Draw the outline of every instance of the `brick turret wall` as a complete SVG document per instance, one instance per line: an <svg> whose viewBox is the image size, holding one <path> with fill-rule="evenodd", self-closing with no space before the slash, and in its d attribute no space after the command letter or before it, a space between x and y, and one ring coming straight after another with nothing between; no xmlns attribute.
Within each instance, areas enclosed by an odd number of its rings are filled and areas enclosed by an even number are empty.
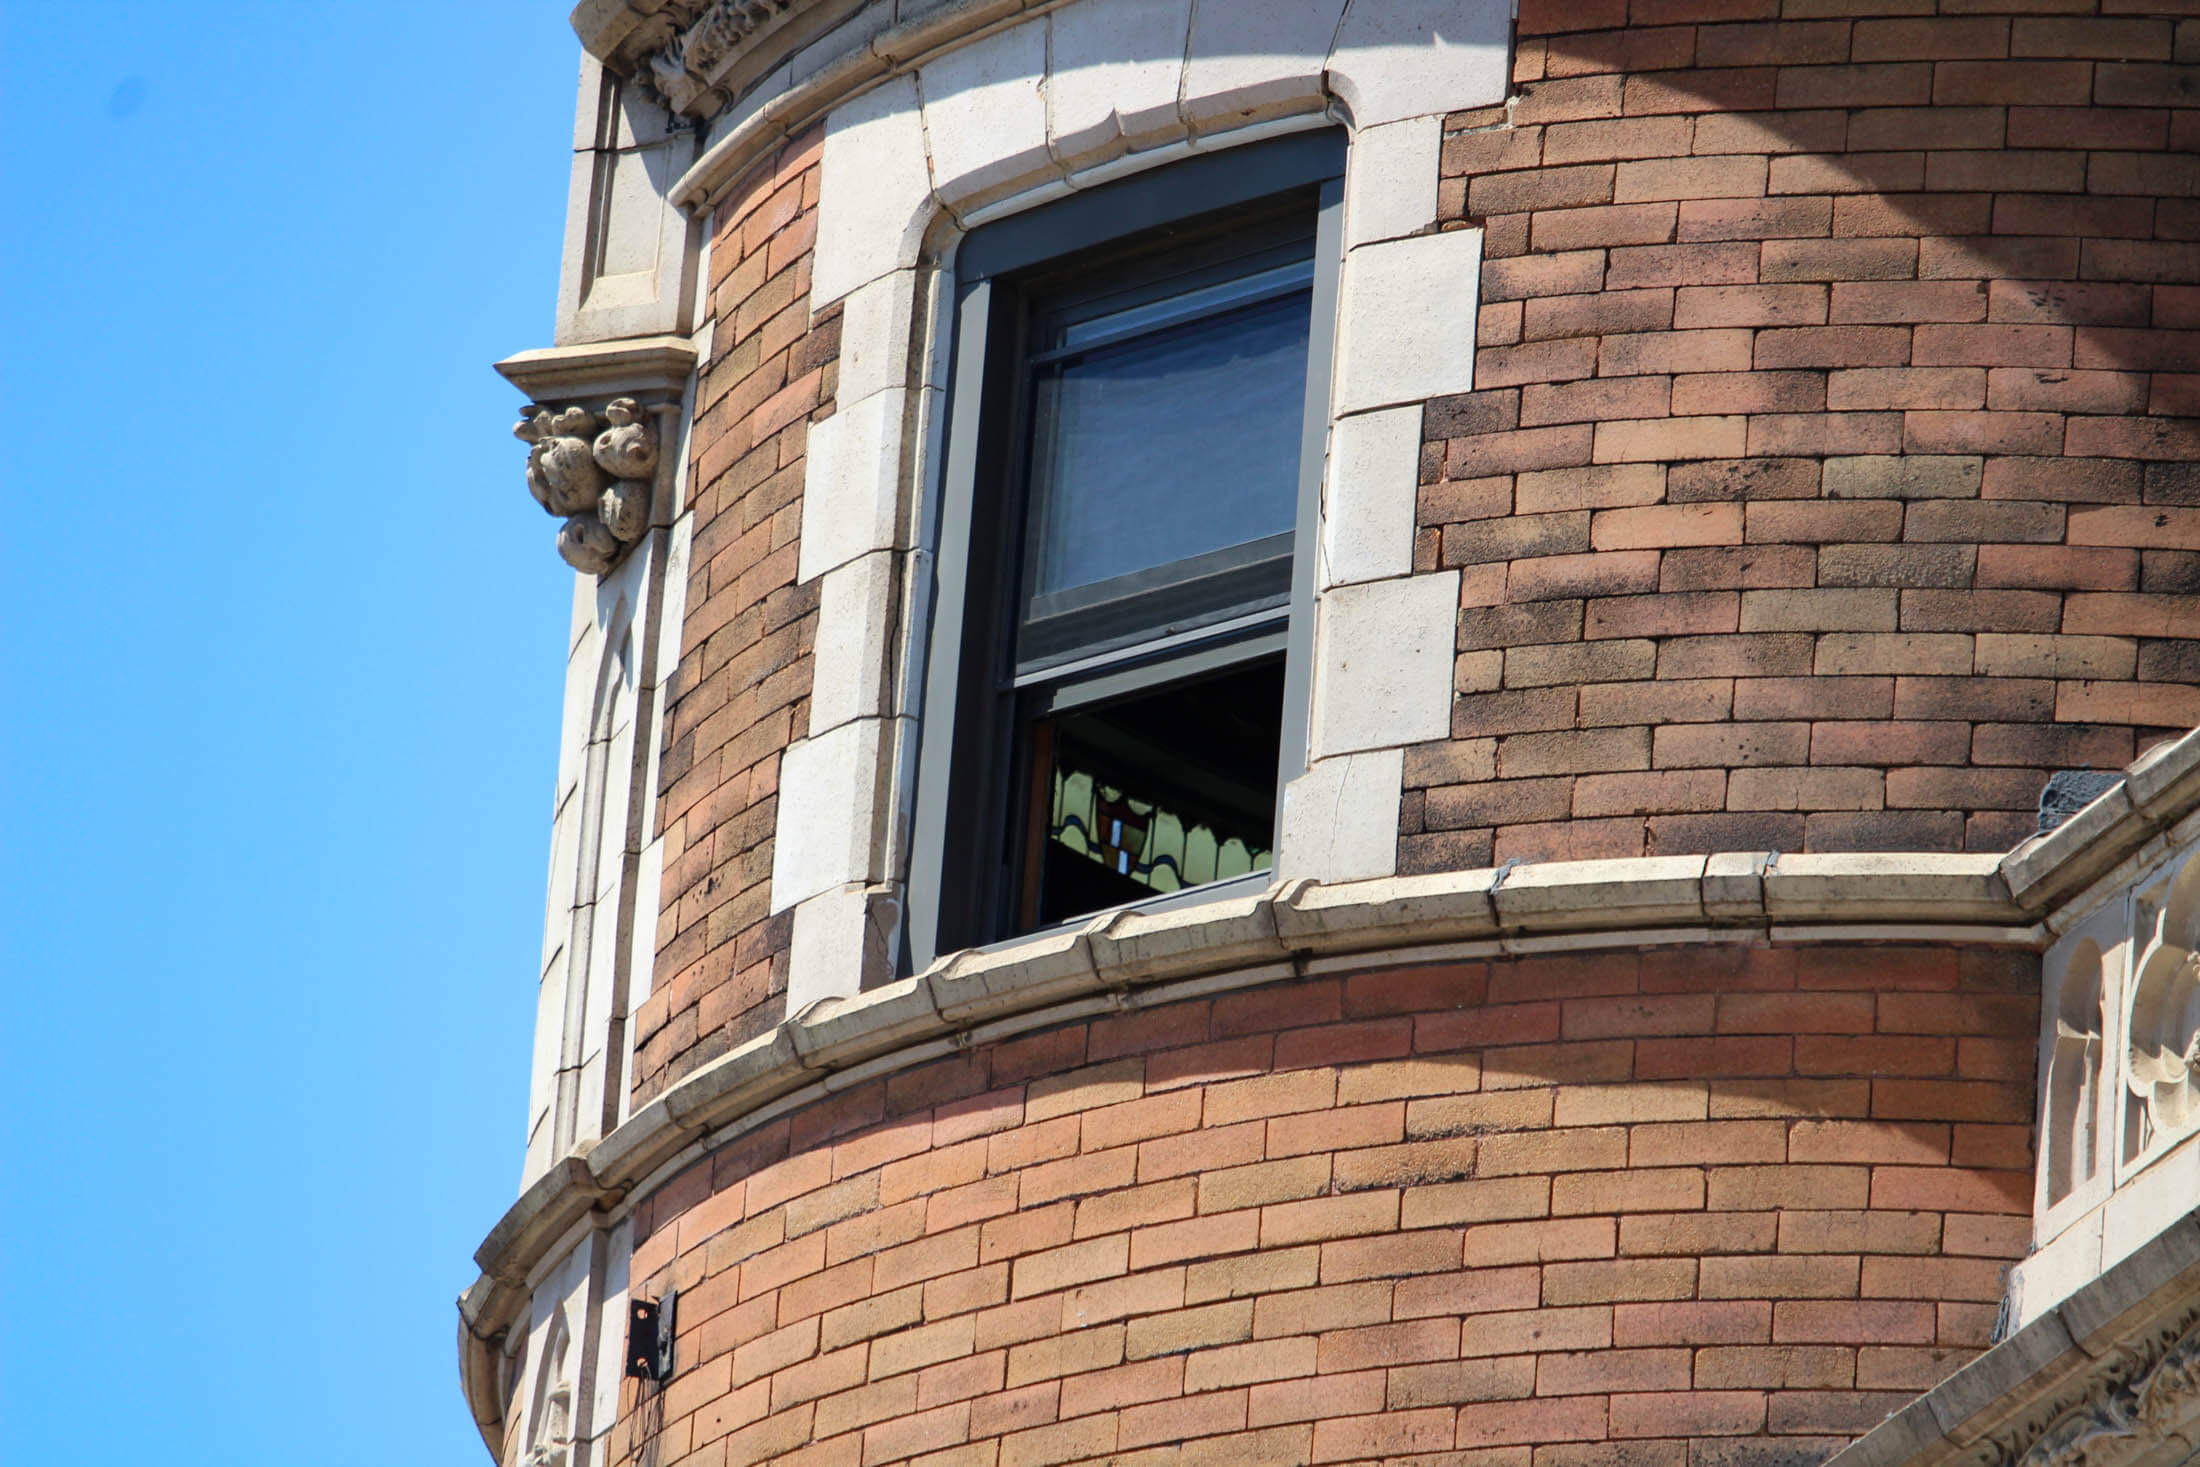
<svg viewBox="0 0 2200 1467"><path fill-rule="evenodd" d="M679 667L670 682L656 814L665 843L654 991L636 1010L634 1092L636 1103L783 1018L790 916L768 911L780 756L807 728L818 587L795 583L808 424L831 410L837 373L840 316L837 308L811 319L808 268L816 229L821 127L790 143L717 209L711 225L711 352L699 375L687 502L693 518Z"/></svg>
<svg viewBox="0 0 2200 1467"><path fill-rule="evenodd" d="M1728 850L2002 850L2029 832L2039 788L2057 768L2117 766L2200 716L2200 162L2200 22L2113 1L2028 5L1920 0L1521 0L1512 107L1453 117L1444 148L1443 217L1486 228L1475 390L1426 409L1419 565L1462 570L1453 739L1409 753L1399 866L1412 872L1506 861Z"/></svg>
<svg viewBox="0 0 2200 1467"><path fill-rule="evenodd" d="M1987 1344L2006 1266L2029 1241L2037 957L2025 952L1929 945L1794 947L1736 944L1362 971L1120 1014L982 1045L762 1123L656 1189L636 1210L632 1284L642 1298L678 1286L677 1372L664 1386L625 1383L612 1461L810 1467L1415 1463L1513 1467L1817 1463Z"/></svg>

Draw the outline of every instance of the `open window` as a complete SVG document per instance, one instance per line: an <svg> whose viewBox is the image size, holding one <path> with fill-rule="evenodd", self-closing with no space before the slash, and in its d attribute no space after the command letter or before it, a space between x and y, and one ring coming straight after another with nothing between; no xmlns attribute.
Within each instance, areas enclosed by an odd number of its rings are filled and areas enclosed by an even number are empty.
<svg viewBox="0 0 2200 1467"><path fill-rule="evenodd" d="M939 952L1011 937L1124 903L1151 901L1264 872L1271 863L1280 786L1304 767L1313 536L1324 444L1344 142L1326 131L1211 155L1092 191L971 233L958 255L955 348L912 850L908 956L919 966Z"/></svg>

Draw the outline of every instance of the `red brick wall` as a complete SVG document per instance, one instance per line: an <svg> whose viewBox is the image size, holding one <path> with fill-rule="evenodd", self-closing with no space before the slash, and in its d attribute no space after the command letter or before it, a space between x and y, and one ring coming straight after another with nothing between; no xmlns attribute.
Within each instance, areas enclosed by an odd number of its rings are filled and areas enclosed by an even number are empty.
<svg viewBox="0 0 2200 1467"><path fill-rule="evenodd" d="M731 1142L639 1203L633 1278L641 1297L679 1285L677 1372L664 1387L627 1385L612 1458L715 1467L934 1464L1338 1462L1497 1447L1479 1466L1545 1467L1816 1462L1986 1344L2005 1265L2028 1241L2037 958L1992 949L1733 945L1401 969L1290 984L1059 1028L876 1081Z"/></svg>
<svg viewBox="0 0 2200 1467"><path fill-rule="evenodd" d="M2002 850L2029 832L2037 792L2056 768L2121 766L2165 732L2200 722L2200 285L2200 21L2165 18L2173 7L1954 0L1891 0L1521 0L1514 109L1455 116L1442 161L1444 217L1486 226L1476 390L1427 409L1419 563L1463 571L1453 740L1411 754L1399 860L1408 872L1534 859L1751 849Z"/></svg>
<svg viewBox="0 0 2200 1467"><path fill-rule="evenodd" d="M821 129L788 145L715 213L711 257L712 349L699 381L688 492L694 523L680 666L670 682L658 806L665 847L654 992L636 1011L635 1099L639 1101L783 1018L789 918L768 916L779 755L806 731L817 589L795 584L807 426L830 410L838 368L838 309L811 321L808 266L816 227Z"/></svg>

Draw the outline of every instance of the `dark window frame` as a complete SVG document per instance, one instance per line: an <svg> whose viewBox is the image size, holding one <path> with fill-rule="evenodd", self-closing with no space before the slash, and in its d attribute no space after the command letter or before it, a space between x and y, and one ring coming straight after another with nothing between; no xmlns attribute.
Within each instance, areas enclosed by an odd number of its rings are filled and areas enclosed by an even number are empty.
<svg viewBox="0 0 2200 1467"><path fill-rule="evenodd" d="M903 955L907 971L919 970L945 951L1025 938L1000 936L1009 808L1015 790L1020 720L1007 714L996 679L1019 614L1013 591L1024 550L1016 399L1031 356L1022 340L1020 282L1081 257L1089 261L1165 230L1257 218L1263 209L1297 196L1313 225L1311 312L1289 587L1284 604L1225 625L1199 627L1168 639L1134 667L1107 666L1079 677L1075 658L1044 669L1048 713L1281 655L1284 669L1277 793L1306 766L1316 558L1342 234L1345 134L1327 128L1194 157L974 230L957 254L944 461L936 506L929 642L924 657ZM1260 871L1125 904L1142 910L1209 900L1271 879Z"/></svg>

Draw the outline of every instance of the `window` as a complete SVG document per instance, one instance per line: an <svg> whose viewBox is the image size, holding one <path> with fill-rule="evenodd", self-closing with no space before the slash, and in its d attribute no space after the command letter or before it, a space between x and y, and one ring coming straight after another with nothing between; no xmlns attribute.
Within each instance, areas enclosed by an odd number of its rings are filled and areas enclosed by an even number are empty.
<svg viewBox="0 0 2200 1467"><path fill-rule="evenodd" d="M908 929L910 961L1027 932L1096 911L1264 872L1272 863L1279 787L1304 767L1313 538L1325 433L1344 142L1327 131L1209 155L972 232L957 257L955 346L918 773Z"/></svg>

